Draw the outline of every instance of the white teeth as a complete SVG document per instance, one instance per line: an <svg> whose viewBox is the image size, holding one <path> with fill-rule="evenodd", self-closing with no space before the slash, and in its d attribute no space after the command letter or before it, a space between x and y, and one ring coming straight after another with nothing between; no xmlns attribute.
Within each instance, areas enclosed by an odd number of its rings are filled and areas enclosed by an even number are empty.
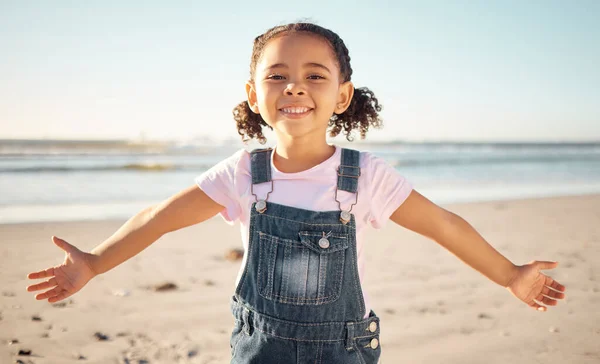
<svg viewBox="0 0 600 364"><path fill-rule="evenodd" d="M310 110L310 108L302 107L296 107L292 108L284 108L281 110L287 113L304 113Z"/></svg>

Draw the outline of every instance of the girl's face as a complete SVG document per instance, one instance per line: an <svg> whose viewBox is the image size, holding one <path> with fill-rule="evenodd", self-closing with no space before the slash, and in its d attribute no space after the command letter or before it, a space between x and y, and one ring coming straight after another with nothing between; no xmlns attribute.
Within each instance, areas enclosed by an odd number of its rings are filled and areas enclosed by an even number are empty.
<svg viewBox="0 0 600 364"><path fill-rule="evenodd" d="M255 79L246 84L249 105L255 113L259 113L269 126L273 128L279 140L305 138L312 140L324 139L330 117L335 113L340 114L347 110L353 95L353 86L351 82L341 83L339 68L333 50L327 41L315 35L299 33L294 33L271 39L265 46L262 56L256 64Z"/></svg>

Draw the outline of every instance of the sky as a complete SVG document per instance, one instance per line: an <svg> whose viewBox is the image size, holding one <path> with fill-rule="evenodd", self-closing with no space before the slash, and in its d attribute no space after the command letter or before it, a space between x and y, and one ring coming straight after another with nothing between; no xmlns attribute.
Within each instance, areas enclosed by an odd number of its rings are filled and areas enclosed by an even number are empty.
<svg viewBox="0 0 600 364"><path fill-rule="evenodd" d="M476 1L259 1L22 1L0 0L0 138L65 138L88 139L136 138L180 140L207 137L218 139L239 138L231 113L234 106L245 99L244 84L248 78L253 39L274 25L307 20L333 30L343 39L350 52L355 87L369 87L382 104L383 129L368 132L367 140L449 141L600 141L600 1Z"/></svg>

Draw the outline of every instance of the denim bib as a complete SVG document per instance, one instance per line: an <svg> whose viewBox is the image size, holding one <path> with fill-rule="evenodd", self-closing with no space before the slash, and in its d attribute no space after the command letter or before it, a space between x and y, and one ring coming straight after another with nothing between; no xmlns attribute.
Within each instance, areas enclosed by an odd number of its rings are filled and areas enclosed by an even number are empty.
<svg viewBox="0 0 600 364"><path fill-rule="evenodd" d="M342 148L336 191L332 199L338 201L339 210L319 212L282 205L268 201L268 194L259 197L254 194L254 184L270 183L271 191L276 187L271 177L271 160L272 148L251 151L252 194L256 197L250 211L249 240L246 264L243 273L230 303L235 325L231 337L232 363L344 363L377 364L381 349L379 345L379 317L371 310L367 319L363 319L366 310L358 273L356 243L356 222L351 210L358 200L359 151ZM343 211L337 197L338 190L354 193L356 198L352 205Z"/></svg>

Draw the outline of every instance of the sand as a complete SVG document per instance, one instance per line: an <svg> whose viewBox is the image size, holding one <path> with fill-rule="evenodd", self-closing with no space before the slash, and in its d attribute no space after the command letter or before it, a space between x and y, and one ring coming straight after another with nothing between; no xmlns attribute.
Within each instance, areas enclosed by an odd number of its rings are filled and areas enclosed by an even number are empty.
<svg viewBox="0 0 600 364"><path fill-rule="evenodd" d="M600 363L600 195L450 205L445 207L464 217L499 251L518 265L534 260L557 260L559 267L544 272L567 287L567 297L546 312L535 311L449 253L434 242L391 223L385 229L369 231L368 269L366 287L373 301L373 308L381 318L382 363L548 363ZM233 324L228 305L240 261L223 259L227 251L241 246L238 226L230 227L217 217L202 224L168 234L140 254L109 272L94 279L80 292L60 304L38 301L24 288L31 283L25 274L62 262L63 254L51 241L51 235L57 235L87 252L111 234L125 221L67 222L0 225L0 363L120 363L229 363L229 335ZM172 282L177 288L157 292L150 287ZM28 351L31 355L17 355L19 351Z"/></svg>

